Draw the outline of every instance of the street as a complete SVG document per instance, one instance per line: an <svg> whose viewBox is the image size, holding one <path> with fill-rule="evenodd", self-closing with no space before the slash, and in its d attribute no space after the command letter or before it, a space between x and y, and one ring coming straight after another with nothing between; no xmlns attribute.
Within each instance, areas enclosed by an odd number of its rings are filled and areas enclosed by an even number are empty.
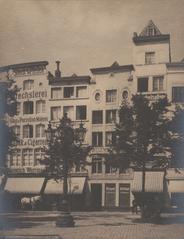
<svg viewBox="0 0 184 239"><path fill-rule="evenodd" d="M108 212L104 211L100 212L73 212L72 214L75 220L75 228L59 228L55 226L55 220L59 212L38 212L25 211L27 212L11 213L1 213L1 227L4 228L0 231L1 239L8 238L6 239L39 238L52 239L56 238L69 239L124 239L170 239L168 238L177 239L184 239L184 213L162 214L162 218L160 222L155 224L151 223L143 223L140 219L140 215L133 215L129 212Z"/></svg>

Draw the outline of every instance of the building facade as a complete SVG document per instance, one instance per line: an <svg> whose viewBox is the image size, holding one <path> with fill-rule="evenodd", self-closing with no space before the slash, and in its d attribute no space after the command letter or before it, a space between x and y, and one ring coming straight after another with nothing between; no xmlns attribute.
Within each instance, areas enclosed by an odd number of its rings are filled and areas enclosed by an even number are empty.
<svg viewBox="0 0 184 239"><path fill-rule="evenodd" d="M133 94L142 93L152 101L167 95L169 100L175 103L184 103L184 61L176 62L171 62L170 38L170 34L162 34L155 24L151 20L140 34L134 33L132 40L133 56L133 63L130 65L121 65L116 61L110 66L94 68L90 69L90 75L84 76L79 76L75 74L68 76L63 76L59 67L59 62L57 62L57 68L54 75L46 71L47 62L37 62L20 64L6 67L0 70L13 70L15 82L21 91L17 94L18 108L18 115L8 121L20 139L8 161L9 170L20 172L38 172L42 170L39 160L42 156L42 149L45 143L45 129L49 121L56 125L58 121L66 112L73 122L74 127L78 127L81 120L83 121L87 130L86 138L84 143L94 146L89 157L92 165L87 167L85 171L77 167L73 169L73 173L77 174L87 174L91 197L91 203L92 207L98 209L102 207L109 208L125 208L130 207L133 197L131 192L134 175L132 170L123 171L115 169L105 165L105 157L108 153L108 148L112 143L114 139L115 124L118 120L118 110L121 104L122 100L126 99L130 100Z"/></svg>

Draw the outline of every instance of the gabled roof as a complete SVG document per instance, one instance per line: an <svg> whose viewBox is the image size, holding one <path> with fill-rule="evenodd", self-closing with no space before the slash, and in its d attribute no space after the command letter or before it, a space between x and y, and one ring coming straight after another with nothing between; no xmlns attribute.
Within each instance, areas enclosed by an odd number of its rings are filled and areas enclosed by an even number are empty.
<svg viewBox="0 0 184 239"><path fill-rule="evenodd" d="M134 33L133 40L133 42L137 44L138 43L155 42L162 42L169 41L170 37L170 35L168 34L162 34L161 32L158 28L151 19L146 26L144 28L139 35L136 33Z"/></svg>
<svg viewBox="0 0 184 239"><path fill-rule="evenodd" d="M134 66L132 65L119 65L119 64L116 60L111 66L105 67L95 68L91 68L90 71L94 74L102 74L107 73L122 72L130 71L134 70Z"/></svg>

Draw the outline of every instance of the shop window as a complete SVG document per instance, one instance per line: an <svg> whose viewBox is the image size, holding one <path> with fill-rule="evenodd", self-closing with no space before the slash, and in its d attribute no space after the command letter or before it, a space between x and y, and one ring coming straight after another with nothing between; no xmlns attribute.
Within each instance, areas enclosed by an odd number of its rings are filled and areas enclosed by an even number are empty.
<svg viewBox="0 0 184 239"><path fill-rule="evenodd" d="M23 103L23 114L33 114L34 112L34 102L32 101L27 101Z"/></svg>
<svg viewBox="0 0 184 239"><path fill-rule="evenodd" d="M59 120L61 116L61 107L51 107L51 120Z"/></svg>
<svg viewBox="0 0 184 239"><path fill-rule="evenodd" d="M36 101L36 114L43 113L45 113L46 108L46 104L45 100L38 100L40 101Z"/></svg>
<svg viewBox="0 0 184 239"><path fill-rule="evenodd" d="M106 110L106 124L113 123L117 122L116 121L116 110Z"/></svg>
<svg viewBox="0 0 184 239"><path fill-rule="evenodd" d="M176 103L184 103L184 87L172 87L172 101Z"/></svg>
<svg viewBox="0 0 184 239"><path fill-rule="evenodd" d="M33 166L34 164L34 160L33 149L23 149L22 155L23 159L23 165L26 166Z"/></svg>
<svg viewBox="0 0 184 239"><path fill-rule="evenodd" d="M155 52L146 52L145 55L145 64L154 64L155 62Z"/></svg>
<svg viewBox="0 0 184 239"><path fill-rule="evenodd" d="M74 96L74 87L64 87L64 98L73 98Z"/></svg>
<svg viewBox="0 0 184 239"><path fill-rule="evenodd" d="M76 97L80 98L84 98L87 97L87 87L85 86L80 86L76 87Z"/></svg>
<svg viewBox="0 0 184 239"><path fill-rule="evenodd" d="M39 138L45 137L45 125L41 124L37 125L36 126L36 137Z"/></svg>
<svg viewBox="0 0 184 239"><path fill-rule="evenodd" d="M96 147L100 147L103 146L103 133L101 132L92 132L92 146Z"/></svg>
<svg viewBox="0 0 184 239"><path fill-rule="evenodd" d="M99 111L92 111L92 124L102 124L103 122L103 111L101 110L97 110Z"/></svg>
<svg viewBox="0 0 184 239"><path fill-rule="evenodd" d="M51 88L51 99L61 99L62 97L62 91L61 87L54 87L56 88Z"/></svg>
<svg viewBox="0 0 184 239"><path fill-rule="evenodd" d="M92 174L101 174L102 172L102 158L92 158Z"/></svg>
<svg viewBox="0 0 184 239"><path fill-rule="evenodd" d="M11 156L10 166L21 166L21 158L22 160L21 155L21 150L20 149L16 149L12 151Z"/></svg>
<svg viewBox="0 0 184 239"><path fill-rule="evenodd" d="M30 90L34 88L34 80L25 80L23 83L23 90Z"/></svg>
<svg viewBox="0 0 184 239"><path fill-rule="evenodd" d="M74 107L72 106L64 106L63 109L63 115L67 114L67 117L71 119L72 120L74 120Z"/></svg>
<svg viewBox="0 0 184 239"><path fill-rule="evenodd" d="M87 109L85 108L88 108L84 105L82 106L76 106L76 120L86 120Z"/></svg>
<svg viewBox="0 0 184 239"><path fill-rule="evenodd" d="M148 92L148 78L146 77L144 78L138 78L138 92Z"/></svg>
<svg viewBox="0 0 184 239"><path fill-rule="evenodd" d="M130 206L130 184L119 184L119 207L122 208L129 208Z"/></svg>
<svg viewBox="0 0 184 239"><path fill-rule="evenodd" d="M23 128L23 138L33 138L33 125L24 125Z"/></svg>
<svg viewBox="0 0 184 239"><path fill-rule="evenodd" d="M111 131L107 132L106 132L105 136L105 140L106 146L111 146L115 143L116 137L115 132L109 132Z"/></svg>
<svg viewBox="0 0 184 239"><path fill-rule="evenodd" d="M111 208L115 207L116 195L116 184L105 184L105 205L107 208Z"/></svg>
<svg viewBox="0 0 184 239"><path fill-rule="evenodd" d="M164 77L162 76L155 76L157 77L153 77L153 91L163 91L163 85Z"/></svg>
<svg viewBox="0 0 184 239"><path fill-rule="evenodd" d="M117 98L117 90L106 90L106 102L111 103L116 102Z"/></svg>

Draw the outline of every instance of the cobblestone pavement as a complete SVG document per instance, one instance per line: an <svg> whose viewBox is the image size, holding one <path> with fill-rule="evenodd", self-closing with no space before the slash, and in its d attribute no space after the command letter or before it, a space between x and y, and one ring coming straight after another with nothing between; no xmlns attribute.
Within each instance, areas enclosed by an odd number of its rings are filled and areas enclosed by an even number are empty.
<svg viewBox="0 0 184 239"><path fill-rule="evenodd" d="M162 219L159 224L143 223L140 220L140 215L133 215L129 212L107 212L78 212L72 213L74 217L76 224L74 228L59 228L55 226L55 220L57 216L57 213L49 212L28 212L0 214L1 218L1 225L3 225L3 230L0 231L0 239L5 238L17 239L21 238L37 238L34 236L38 235L42 238L49 239L55 238L70 239L137 239L184 239L184 213L166 214L162 214Z"/></svg>

